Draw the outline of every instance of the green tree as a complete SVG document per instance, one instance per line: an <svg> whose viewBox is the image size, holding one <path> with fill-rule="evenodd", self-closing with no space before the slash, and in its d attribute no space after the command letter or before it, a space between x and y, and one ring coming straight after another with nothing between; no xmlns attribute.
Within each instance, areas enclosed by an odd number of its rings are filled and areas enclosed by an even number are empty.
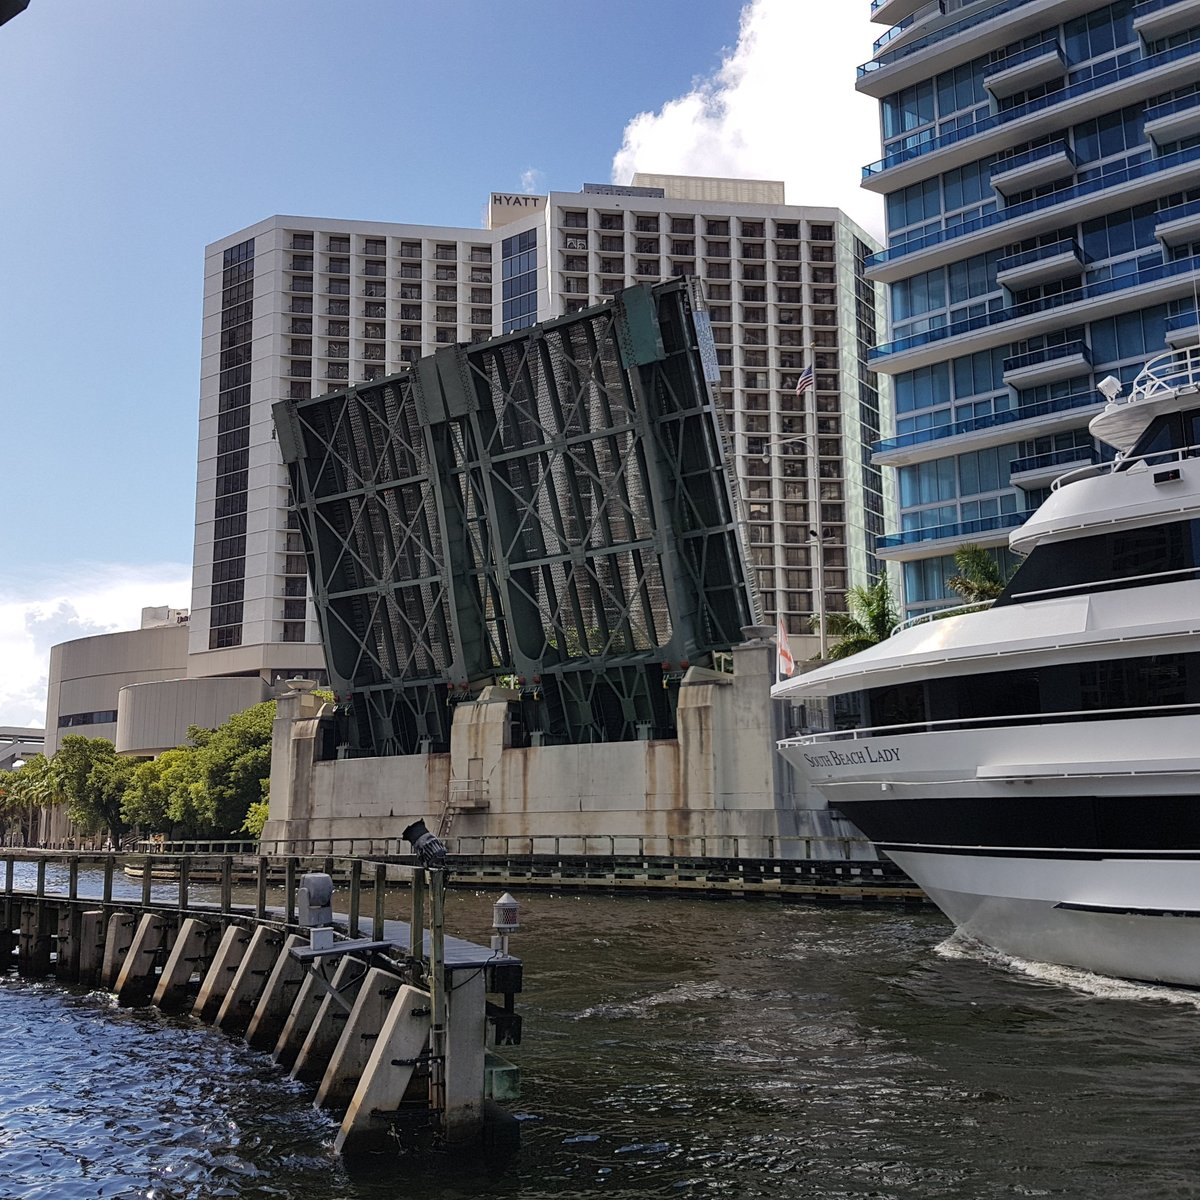
<svg viewBox="0 0 1200 1200"><path fill-rule="evenodd" d="M22 840L27 843L32 838L32 812L54 803L57 798L50 770L50 760L41 755L34 755L13 771L0 773L0 827L6 833L14 827L21 831Z"/></svg>
<svg viewBox="0 0 1200 1200"><path fill-rule="evenodd" d="M838 639L827 651L830 659L842 659L886 640L900 621L893 601L888 580L885 574L874 584L867 587L855 586L847 592L848 612L828 612L824 618L827 633ZM813 628L820 629L821 617L813 617Z"/></svg>
<svg viewBox="0 0 1200 1200"><path fill-rule="evenodd" d="M148 832L169 832L177 825L185 825L185 832L196 833L194 829L186 829L186 820L193 808L191 789L196 781L195 762L195 747L185 746L165 751L156 758L138 763L122 800L122 816L127 823Z"/></svg>
<svg viewBox="0 0 1200 1200"><path fill-rule="evenodd" d="M982 547L974 544L964 544L955 551L954 558L958 572L946 579L946 585L968 603L984 603L998 598L1002 593L1012 573L1005 574L994 556Z"/></svg>
<svg viewBox="0 0 1200 1200"><path fill-rule="evenodd" d="M137 760L118 756L112 743L105 739L66 735L50 762L49 774L55 800L65 801L69 818L88 834L106 830L115 844L128 827L122 817L121 807L124 791L137 765Z"/></svg>
<svg viewBox="0 0 1200 1200"><path fill-rule="evenodd" d="M189 789L194 818L216 836L227 836L242 829L251 805L262 800L264 783L269 777L272 725L275 713L274 701L268 701L236 714L215 730L189 729L189 737L194 745L195 778Z"/></svg>

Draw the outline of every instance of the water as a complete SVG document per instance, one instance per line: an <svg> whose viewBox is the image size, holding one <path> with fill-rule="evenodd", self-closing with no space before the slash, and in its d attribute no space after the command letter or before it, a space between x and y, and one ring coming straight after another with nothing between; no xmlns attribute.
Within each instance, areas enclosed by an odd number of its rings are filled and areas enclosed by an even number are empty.
<svg viewBox="0 0 1200 1200"><path fill-rule="evenodd" d="M0 1200L267 1198L294 1200L455 1200L460 1197L698 1196L791 1198L1178 1197L1200 1194L1193 1142L1200 1115L1193 1060L1200 1022L1198 994L1123 984L1080 973L998 960L951 941L937 913L800 907L770 903L524 894L516 950L526 961L525 1044L507 1052L523 1066L522 1150L508 1159L465 1163L460 1156L376 1157L347 1168L331 1152L335 1124L310 1106L312 1089L286 1081L267 1058L191 1020L116 1009L109 996L5 977L0 983ZM453 893L448 926L464 936L484 937L494 896Z"/></svg>

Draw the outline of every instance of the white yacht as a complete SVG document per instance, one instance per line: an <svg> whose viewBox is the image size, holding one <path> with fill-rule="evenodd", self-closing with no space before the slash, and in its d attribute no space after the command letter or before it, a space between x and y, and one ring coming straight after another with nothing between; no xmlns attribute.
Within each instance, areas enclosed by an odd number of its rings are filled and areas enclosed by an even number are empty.
<svg viewBox="0 0 1200 1200"><path fill-rule="evenodd" d="M1002 596L987 608L908 623L883 644L777 684L773 695L794 704L829 697L831 729L781 741L781 750L828 800L904 869L962 932L1010 955L1134 979L1200 986L1200 347L1164 353L1147 364L1125 397L1115 378L1101 384L1107 407L1090 422L1091 433L1117 450L1117 460L1057 478L1048 500L1009 540L1024 560Z"/></svg>

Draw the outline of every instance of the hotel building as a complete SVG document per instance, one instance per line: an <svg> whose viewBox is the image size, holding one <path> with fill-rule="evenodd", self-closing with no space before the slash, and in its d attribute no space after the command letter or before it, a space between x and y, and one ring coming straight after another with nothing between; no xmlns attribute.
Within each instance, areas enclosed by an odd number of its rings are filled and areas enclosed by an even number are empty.
<svg viewBox="0 0 1200 1200"><path fill-rule="evenodd" d="M274 216L213 243L206 254L195 552L188 673L193 676L254 674L269 682L294 674L321 675L324 660L307 591L306 564L299 531L289 522L287 480L274 439L270 406L280 398L316 395L393 373L447 344L485 339L599 303L632 284L691 274L703 279L720 372L720 393L745 506L749 544L767 622L784 614L799 658L817 652L808 628L814 611L845 609L847 587L868 582L878 569L872 549L886 522L879 468L870 462L870 446L880 438L880 396L866 357L882 331L882 288L864 278L864 265L877 247L839 210L788 205L780 182L639 175L632 186L590 185L575 193L490 196L487 227L478 229ZM806 367L812 367L811 385L798 387Z"/></svg>
<svg viewBox="0 0 1200 1200"><path fill-rule="evenodd" d="M864 186L886 197L887 247L868 258L867 277L890 290L889 341L871 351L870 366L891 378L896 432L878 443L872 461L898 472L899 521L877 544L878 555L901 563L908 614L945 605L954 548L971 541L1006 557L1008 533L1037 507L1056 475L1098 459L1087 421L1103 405L1095 385L1109 374L1128 384L1149 355L1197 340L1197 272L1200 256L1200 0L873 0L872 18L889 27L876 43L874 59L859 68L858 88L880 103L883 157L864 169Z"/></svg>

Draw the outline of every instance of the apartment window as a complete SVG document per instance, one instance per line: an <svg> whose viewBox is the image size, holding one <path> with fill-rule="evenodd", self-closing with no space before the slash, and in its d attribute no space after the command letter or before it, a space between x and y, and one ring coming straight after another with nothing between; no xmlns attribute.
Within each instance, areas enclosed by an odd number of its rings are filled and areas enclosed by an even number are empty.
<svg viewBox="0 0 1200 1200"><path fill-rule="evenodd" d="M706 221L705 228L706 234L710 236L727 237L730 232L730 222L726 219L710 219Z"/></svg>
<svg viewBox="0 0 1200 1200"><path fill-rule="evenodd" d="M328 341L327 356L331 358L349 358L349 343L338 341Z"/></svg>
<svg viewBox="0 0 1200 1200"><path fill-rule="evenodd" d="M298 313L311 314L313 310L313 304L311 298L304 298L296 297L291 300L288 311L292 313Z"/></svg>
<svg viewBox="0 0 1200 1200"><path fill-rule="evenodd" d="M762 221L741 220L740 230L742 238L759 239L764 238L764 225Z"/></svg>
<svg viewBox="0 0 1200 1200"><path fill-rule="evenodd" d="M727 284L709 284L706 289L708 299L713 301L728 300L731 298L731 287Z"/></svg>
<svg viewBox="0 0 1200 1200"><path fill-rule="evenodd" d="M313 264L314 260L312 255L293 255L290 270L297 272L311 272L313 269Z"/></svg>
<svg viewBox="0 0 1200 1200"><path fill-rule="evenodd" d="M375 343L375 344L368 343L364 345L363 358L368 361L372 361L381 362L385 360L385 348L384 344Z"/></svg>
<svg viewBox="0 0 1200 1200"><path fill-rule="evenodd" d="M765 280L765 266L761 265L743 264L741 271L742 278L745 280L756 281L761 281Z"/></svg>
<svg viewBox="0 0 1200 1200"><path fill-rule="evenodd" d="M810 228L810 239L814 241L822 241L829 242L833 241L833 227L829 225L821 225L813 224Z"/></svg>
<svg viewBox="0 0 1200 1200"><path fill-rule="evenodd" d="M836 301L834 289L814 288L812 295L812 301L814 304L833 305Z"/></svg>
<svg viewBox="0 0 1200 1200"><path fill-rule="evenodd" d="M283 615L285 620L304 620L306 601L303 599L285 599L283 603Z"/></svg>
<svg viewBox="0 0 1200 1200"><path fill-rule="evenodd" d="M290 330L291 334L312 334L312 323L311 319L298 318L292 320Z"/></svg>
<svg viewBox="0 0 1200 1200"><path fill-rule="evenodd" d="M564 261L564 270L569 272L586 273L588 269L588 261L586 256L578 255L567 255Z"/></svg>
<svg viewBox="0 0 1200 1200"><path fill-rule="evenodd" d="M607 274L624 274L624 260L620 258L602 258L600 261L600 272Z"/></svg>
<svg viewBox="0 0 1200 1200"><path fill-rule="evenodd" d="M688 217L673 217L671 220L671 227L670 232L673 234L693 234L695 231L695 225L694 218Z"/></svg>
<svg viewBox="0 0 1200 1200"><path fill-rule="evenodd" d="M283 593L285 597L304 597L306 594L306 578L289 577L284 579L283 584Z"/></svg>
<svg viewBox="0 0 1200 1200"><path fill-rule="evenodd" d="M440 261L457 261L457 251L455 245L439 244L435 247L434 258Z"/></svg>
<svg viewBox="0 0 1200 1200"><path fill-rule="evenodd" d="M386 318L386 305L382 303L372 302L368 302L364 304L363 315L370 318Z"/></svg>
<svg viewBox="0 0 1200 1200"><path fill-rule="evenodd" d="M350 274L350 264L348 258L335 258L331 257L328 261L328 272L331 274Z"/></svg>
<svg viewBox="0 0 1200 1200"><path fill-rule="evenodd" d="M401 241L400 246L399 253L402 258L421 258L421 243L412 241Z"/></svg>
<svg viewBox="0 0 1200 1200"><path fill-rule="evenodd" d="M727 258L730 254L730 243L726 240L719 240L709 239L706 244L706 253L711 257Z"/></svg>
<svg viewBox="0 0 1200 1200"><path fill-rule="evenodd" d="M492 255L491 246L472 246L470 250L469 258L471 262L475 262L490 263Z"/></svg>
<svg viewBox="0 0 1200 1200"><path fill-rule="evenodd" d="M350 332L350 325L348 321L335 321L331 320L326 322L326 335L332 337L348 337Z"/></svg>
<svg viewBox="0 0 1200 1200"><path fill-rule="evenodd" d="M485 308L481 309L471 309L470 321L474 324L482 324L491 322L491 312L490 308Z"/></svg>
<svg viewBox="0 0 1200 1200"><path fill-rule="evenodd" d="M470 272L470 282L489 284L492 282L492 273L490 268L473 268Z"/></svg>
<svg viewBox="0 0 1200 1200"><path fill-rule="evenodd" d="M439 344L453 344L457 339L457 333L456 329L450 328L438 328L435 335L435 341Z"/></svg>
<svg viewBox="0 0 1200 1200"><path fill-rule="evenodd" d="M440 306L436 308L435 319L441 322L455 322L457 319L457 312L455 308L451 306Z"/></svg>
<svg viewBox="0 0 1200 1200"><path fill-rule="evenodd" d="M755 307L744 307L742 313L742 318L744 322L766 324L766 309Z"/></svg>
<svg viewBox="0 0 1200 1200"><path fill-rule="evenodd" d="M835 257L832 246L811 245L809 251L809 256L812 261L819 262L833 262Z"/></svg>
<svg viewBox="0 0 1200 1200"><path fill-rule="evenodd" d="M443 303L457 301L457 288L453 286L440 285L435 287L435 301Z"/></svg>
<svg viewBox="0 0 1200 1200"><path fill-rule="evenodd" d="M727 280L731 278L731 269L729 263L710 263L706 268L706 276L711 279L722 280Z"/></svg>
<svg viewBox="0 0 1200 1200"><path fill-rule="evenodd" d="M588 225L587 212L567 211L562 212L562 225L567 228L578 229L586 229Z"/></svg>
<svg viewBox="0 0 1200 1200"><path fill-rule="evenodd" d="M347 235L331 235L328 240L327 251L331 253L349 253L350 249L350 237Z"/></svg>
<svg viewBox="0 0 1200 1200"><path fill-rule="evenodd" d="M624 217L620 212L615 214L600 214L599 223L601 230L622 230L624 227Z"/></svg>
<svg viewBox="0 0 1200 1200"><path fill-rule="evenodd" d="M422 285L419 283L409 283L407 284L402 284L399 289L399 298L403 300L420 300L422 296Z"/></svg>
<svg viewBox="0 0 1200 1200"><path fill-rule="evenodd" d="M635 232L640 233L657 233L659 230L659 219L657 215L650 216L638 216L635 220Z"/></svg>
<svg viewBox="0 0 1200 1200"><path fill-rule="evenodd" d="M421 331L420 326L408 325L401 325L399 332L400 339L403 341L421 341Z"/></svg>
<svg viewBox="0 0 1200 1200"><path fill-rule="evenodd" d="M744 285L742 289L742 300L754 303L766 302L766 291L765 287L754 285L755 286Z"/></svg>
<svg viewBox="0 0 1200 1200"><path fill-rule="evenodd" d="M285 621L283 624L283 635L282 640L285 642L303 642L305 639L305 627L304 622L295 622Z"/></svg>
<svg viewBox="0 0 1200 1200"><path fill-rule="evenodd" d="M799 282L801 278L799 267L790 267L781 265L777 269L776 275L778 280L785 282Z"/></svg>
<svg viewBox="0 0 1200 1200"><path fill-rule="evenodd" d="M291 246L292 250L314 250L314 241L312 233L296 233L292 235Z"/></svg>
<svg viewBox="0 0 1200 1200"><path fill-rule="evenodd" d="M623 236L601 236L600 241L600 249L602 253L606 252L611 253L622 253L624 249L624 240Z"/></svg>
<svg viewBox="0 0 1200 1200"><path fill-rule="evenodd" d="M775 235L777 239L792 240L798 239L800 235L798 222L785 222L777 221L775 228Z"/></svg>
<svg viewBox="0 0 1200 1200"><path fill-rule="evenodd" d="M800 258L800 246L776 246L775 256L778 260L785 261L798 261Z"/></svg>
<svg viewBox="0 0 1200 1200"><path fill-rule="evenodd" d="M368 339L382 339L386 337L386 330L384 325L379 323L366 323L363 329L363 336Z"/></svg>
<svg viewBox="0 0 1200 1200"><path fill-rule="evenodd" d="M306 382L290 382L288 388L288 395L289 399L304 400L311 398L311 384Z"/></svg>
<svg viewBox="0 0 1200 1200"><path fill-rule="evenodd" d="M670 252L672 255L687 256L693 256L695 252L694 240L672 240Z"/></svg>
<svg viewBox="0 0 1200 1200"><path fill-rule="evenodd" d="M434 279L442 281L457 281L457 271L455 266L440 266L435 268Z"/></svg>
<svg viewBox="0 0 1200 1200"><path fill-rule="evenodd" d="M386 254L386 239L378 238L365 238L363 242L363 253L369 256L382 256Z"/></svg>
<svg viewBox="0 0 1200 1200"><path fill-rule="evenodd" d="M294 356L306 357L310 357L312 353L312 343L311 339L298 339L292 338L288 353Z"/></svg>
<svg viewBox="0 0 1200 1200"><path fill-rule="evenodd" d="M638 259L636 265L636 274L640 276L658 276L660 269L660 261L657 257L652 259Z"/></svg>
<svg viewBox="0 0 1200 1200"><path fill-rule="evenodd" d="M364 265L363 272L365 275L375 277L382 277L386 275L386 267L384 262L380 261L367 261Z"/></svg>

